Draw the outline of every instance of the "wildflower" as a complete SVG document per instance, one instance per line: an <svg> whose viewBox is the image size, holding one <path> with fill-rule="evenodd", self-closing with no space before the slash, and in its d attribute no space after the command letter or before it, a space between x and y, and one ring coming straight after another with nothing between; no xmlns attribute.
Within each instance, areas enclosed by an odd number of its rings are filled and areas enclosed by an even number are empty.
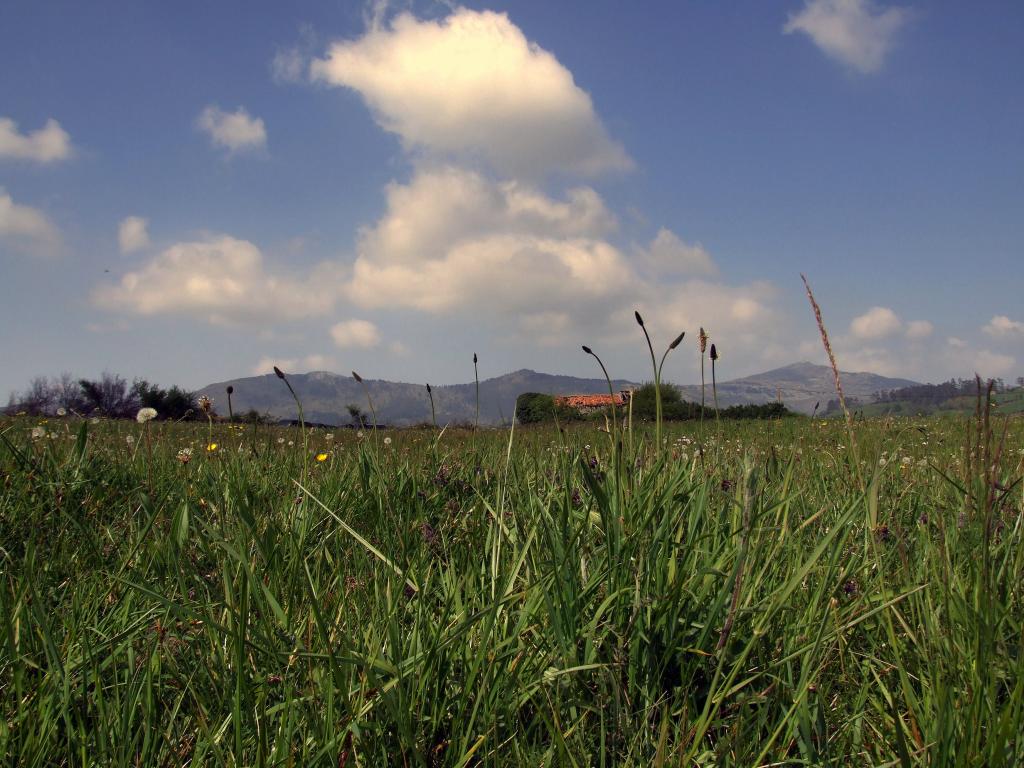
<svg viewBox="0 0 1024 768"><path fill-rule="evenodd" d="M62 417L66 416L67 412L65 408L63 407L59 407L56 411L56 414L58 417Z"/></svg>
<svg viewBox="0 0 1024 768"><path fill-rule="evenodd" d="M325 434L325 440L329 441L333 441L334 437L333 433L329 433Z"/></svg>
<svg viewBox="0 0 1024 768"><path fill-rule="evenodd" d="M385 445L390 445L392 441L391 437L385 437L383 441Z"/></svg>
<svg viewBox="0 0 1024 768"><path fill-rule="evenodd" d="M153 419L157 416L157 411L151 407L143 407L136 413L136 421L139 423L145 423Z"/></svg>
<svg viewBox="0 0 1024 768"><path fill-rule="evenodd" d="M125 439L126 439L126 442L129 447L134 445L135 439L136 438L132 435L127 435Z"/></svg>
<svg viewBox="0 0 1024 768"><path fill-rule="evenodd" d="M287 442L288 446L294 446L294 441L290 440L289 439L288 444Z"/></svg>
<svg viewBox="0 0 1024 768"><path fill-rule="evenodd" d="M216 442L212 442L207 445L206 451L207 449L207 452L211 453L215 452L218 448L218 444Z"/></svg>
<svg viewBox="0 0 1024 768"><path fill-rule="evenodd" d="M361 430L357 432L357 437L358 439L362 439L364 436L364 434Z"/></svg>
<svg viewBox="0 0 1024 768"><path fill-rule="evenodd" d="M285 440L285 438L283 437L278 437L277 439L277 443L280 444L284 444Z"/></svg>
<svg viewBox="0 0 1024 768"><path fill-rule="evenodd" d="M315 458L317 462L324 462L329 458L329 454L325 452L322 452L317 454Z"/></svg>
<svg viewBox="0 0 1024 768"><path fill-rule="evenodd" d="M191 460L192 456L192 449L189 447L185 447L178 451L177 456L177 460L183 464L187 464Z"/></svg>
<svg viewBox="0 0 1024 768"><path fill-rule="evenodd" d="M94 416L90 420L91 425L96 425L100 423L100 419L99 418Z"/></svg>
<svg viewBox="0 0 1024 768"><path fill-rule="evenodd" d="M200 396L197 402L199 407L204 413L209 414L212 409L213 403L212 399L205 395Z"/></svg>
<svg viewBox="0 0 1024 768"><path fill-rule="evenodd" d="M31 434L32 439L39 439L45 437L46 433L45 428L40 426L32 427Z"/></svg>
<svg viewBox="0 0 1024 768"><path fill-rule="evenodd" d="M707 346L708 336L703 327L700 327L699 332L699 346L701 354L704 354Z"/></svg>

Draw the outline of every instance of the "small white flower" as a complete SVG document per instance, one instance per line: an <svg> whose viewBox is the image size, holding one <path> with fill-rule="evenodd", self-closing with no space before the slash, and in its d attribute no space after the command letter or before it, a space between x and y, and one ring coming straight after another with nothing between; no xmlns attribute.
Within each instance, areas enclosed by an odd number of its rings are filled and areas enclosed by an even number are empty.
<svg viewBox="0 0 1024 768"><path fill-rule="evenodd" d="M40 426L32 427L31 434L32 439L39 439L45 437L46 431L44 427Z"/></svg>
<svg viewBox="0 0 1024 768"><path fill-rule="evenodd" d="M334 439L334 437L333 433L328 433L326 434L325 435L325 440L330 441Z"/></svg>
<svg viewBox="0 0 1024 768"><path fill-rule="evenodd" d="M361 430L357 432L357 438L362 439L364 435L362 431Z"/></svg>
<svg viewBox="0 0 1024 768"><path fill-rule="evenodd" d="M289 445L287 446L294 446L294 441L289 440L287 444Z"/></svg>
<svg viewBox="0 0 1024 768"><path fill-rule="evenodd" d="M157 411L151 407L143 407L137 412L136 419L138 423L145 423L153 419L157 416Z"/></svg>
<svg viewBox="0 0 1024 768"><path fill-rule="evenodd" d="M133 445L135 441L135 437L132 435L127 435L125 439L126 439L126 442L129 447Z"/></svg>
<svg viewBox="0 0 1024 768"><path fill-rule="evenodd" d="M56 415L59 417L63 417L67 415L67 410L63 407L59 407L56 411Z"/></svg>
<svg viewBox="0 0 1024 768"><path fill-rule="evenodd" d="M93 417L89 420L92 425L96 425L100 423L100 419L97 417Z"/></svg>
<svg viewBox="0 0 1024 768"><path fill-rule="evenodd" d="M385 437L383 441L385 445L390 445L392 441L391 437Z"/></svg>
<svg viewBox="0 0 1024 768"><path fill-rule="evenodd" d="M284 444L285 440L285 438L284 437L281 437L277 438L277 443L280 444Z"/></svg>

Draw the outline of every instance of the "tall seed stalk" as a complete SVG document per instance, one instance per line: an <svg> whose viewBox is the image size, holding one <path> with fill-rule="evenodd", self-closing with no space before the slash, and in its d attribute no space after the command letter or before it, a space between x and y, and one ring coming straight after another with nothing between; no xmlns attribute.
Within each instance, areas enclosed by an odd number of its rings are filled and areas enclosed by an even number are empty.
<svg viewBox="0 0 1024 768"><path fill-rule="evenodd" d="M437 424L435 406L431 385L427 382L426 388L430 403L431 411L432 423L435 430L437 429Z"/></svg>
<svg viewBox="0 0 1024 768"><path fill-rule="evenodd" d="M662 440L661 436L662 432L663 410L661 391L661 372L665 361L669 353L681 343L685 335L685 331L679 334L668 347L661 358L660 362L656 362L651 339L639 311L634 311L635 318L644 333L650 353L654 377L656 412L656 450L661 451ZM631 427L632 404L632 398L630 404L630 425Z"/></svg>
<svg viewBox="0 0 1024 768"><path fill-rule="evenodd" d="M273 368L275 375L284 382L296 403L299 417L303 444L303 483L308 475L308 442L303 410L301 402L286 375L276 364Z"/></svg>
<svg viewBox="0 0 1024 768"><path fill-rule="evenodd" d="M840 403L844 414L852 457L859 484L863 491L864 481L861 473L852 417L847 405L842 387L840 373L823 320L821 311L806 277L801 272L801 278L805 286L807 296L811 305L822 342L830 363L834 378L834 383Z"/></svg>

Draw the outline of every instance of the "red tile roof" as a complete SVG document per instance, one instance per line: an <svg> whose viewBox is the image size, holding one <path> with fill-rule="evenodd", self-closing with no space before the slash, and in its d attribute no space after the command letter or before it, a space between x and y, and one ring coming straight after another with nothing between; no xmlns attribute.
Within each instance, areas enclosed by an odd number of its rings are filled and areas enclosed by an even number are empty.
<svg viewBox="0 0 1024 768"><path fill-rule="evenodd" d="M613 396L609 395L572 395L557 397L555 398L556 404L573 408L594 408L607 407L613 404L616 406L622 406L626 404L626 397L621 393L617 393Z"/></svg>

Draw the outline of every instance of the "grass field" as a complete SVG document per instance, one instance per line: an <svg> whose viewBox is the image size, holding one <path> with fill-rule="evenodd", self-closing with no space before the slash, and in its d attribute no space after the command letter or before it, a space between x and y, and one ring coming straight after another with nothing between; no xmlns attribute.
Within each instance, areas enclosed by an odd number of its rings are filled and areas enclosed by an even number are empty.
<svg viewBox="0 0 1024 768"><path fill-rule="evenodd" d="M12 418L0 422L0 617L0 756L16 765L199 766L303 765L366 766L1016 765L1024 762L1024 672L1023 421L1017 415L1005 423L960 417L859 421L852 446L841 420L705 423L706 454L698 456L699 425L668 425L661 447L647 428L624 433L622 448L593 426L492 431L311 432L269 427Z"/></svg>

